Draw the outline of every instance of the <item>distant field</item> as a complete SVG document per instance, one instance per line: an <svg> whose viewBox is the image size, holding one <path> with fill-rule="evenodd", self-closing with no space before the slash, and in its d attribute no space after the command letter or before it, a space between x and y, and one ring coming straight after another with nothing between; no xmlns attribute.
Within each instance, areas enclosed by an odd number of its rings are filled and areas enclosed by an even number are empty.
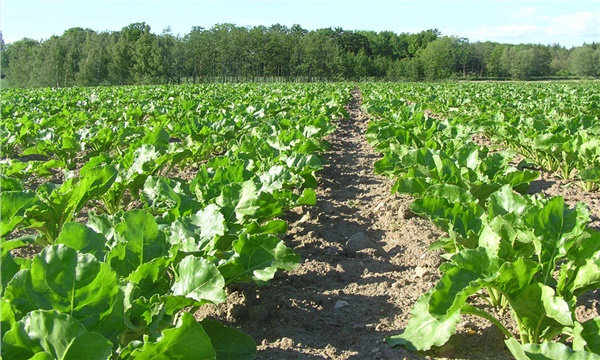
<svg viewBox="0 0 600 360"><path fill-rule="evenodd" d="M23 359L46 346L65 347L52 335L58 331L89 359L166 357L255 359L293 358L293 352L331 358L396 358L415 350L437 357L504 359L526 353L548 354L542 359L597 358L600 329L600 82L460 82L400 83L365 82L314 84L214 84L64 88L8 89L1 91L0 158L0 280L0 358ZM494 338L486 334L490 326L496 326ZM232 290L242 284L250 290Z"/></svg>
<svg viewBox="0 0 600 360"><path fill-rule="evenodd" d="M3 89L8 88L8 80L4 79L0 79L0 89Z"/></svg>

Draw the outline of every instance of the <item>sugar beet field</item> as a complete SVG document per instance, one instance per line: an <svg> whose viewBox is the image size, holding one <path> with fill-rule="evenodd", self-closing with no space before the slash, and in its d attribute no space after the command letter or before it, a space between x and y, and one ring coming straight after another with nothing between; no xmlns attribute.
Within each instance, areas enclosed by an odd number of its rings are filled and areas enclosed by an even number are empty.
<svg viewBox="0 0 600 360"><path fill-rule="evenodd" d="M562 83L506 83L209 84L205 85L2 90L0 135L1 237L1 354L3 359L515 359L600 359L600 84L596 82Z"/></svg>

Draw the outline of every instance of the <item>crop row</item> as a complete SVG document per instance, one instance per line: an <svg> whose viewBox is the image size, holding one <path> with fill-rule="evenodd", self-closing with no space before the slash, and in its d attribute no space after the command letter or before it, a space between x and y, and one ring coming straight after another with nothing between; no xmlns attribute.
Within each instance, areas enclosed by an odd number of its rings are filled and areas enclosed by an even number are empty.
<svg viewBox="0 0 600 360"><path fill-rule="evenodd" d="M538 84L516 83L501 84L495 83L470 83L450 84L423 84L397 85L396 89L408 100L419 103L424 108L453 119L453 123L463 122L485 134L493 142L515 150L525 157L524 161L556 173L566 180L576 180L587 191L598 190L600 183L600 125L598 121L600 114L600 87L593 83L549 83Z"/></svg>
<svg viewBox="0 0 600 360"><path fill-rule="evenodd" d="M7 359L52 358L142 359L150 357L240 359L255 357L256 345L249 336L211 320L196 321L193 314L201 305L226 301L226 287L234 282L263 284L273 278L277 269L292 270L300 259L277 235L287 232L287 224L278 218L291 207L315 204L315 172L323 168L318 154L328 146L321 138L334 130L331 120L345 115L344 107L349 91L331 86L214 86L189 87L107 88L55 90L50 89L3 93L3 156L0 176L2 193L0 234L2 238L1 305L2 356ZM32 259L19 254L34 243L43 247Z"/></svg>
<svg viewBox="0 0 600 360"><path fill-rule="evenodd" d="M570 209L561 197L547 197L526 194L530 184L539 175L532 170L513 166L515 153L510 150L494 152L473 142L471 137L481 128L462 119L439 120L428 116L419 104L406 102L400 88L384 85L363 86L364 107L376 120L369 125L366 138L384 157L375 164L375 170L396 180L391 192L411 194L415 198L410 207L412 212L429 219L448 235L432 244L432 248L445 250L445 261L440 267L441 278L433 288L418 299L412 311L412 317L403 333L386 339L391 346L401 345L411 350L427 350L434 346L443 346L455 332L462 314L476 315L490 321L505 334L507 347L517 359L596 358L600 355L600 317L582 320L575 315L583 294L598 289L600 282L600 232L587 226L591 218L587 206L581 203ZM489 307L499 310L508 307L517 325L519 335L513 334ZM477 299L484 299L490 307L477 306Z"/></svg>

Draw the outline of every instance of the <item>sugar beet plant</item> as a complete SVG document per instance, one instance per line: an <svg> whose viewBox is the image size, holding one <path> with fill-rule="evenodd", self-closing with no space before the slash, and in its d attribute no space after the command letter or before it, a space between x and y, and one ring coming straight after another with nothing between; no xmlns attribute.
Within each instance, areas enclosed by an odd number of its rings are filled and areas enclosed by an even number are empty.
<svg viewBox="0 0 600 360"><path fill-rule="evenodd" d="M600 318L578 321L575 310L582 295L600 286L600 232L586 226L590 221L589 209L581 202L571 209L562 198L526 195L530 182L536 179L537 173L509 166L513 154L506 152L490 153L488 149L471 143L471 137L478 129L463 121L433 119L425 115L416 104L385 105L400 95L396 92L379 85L366 88L365 108L378 119L369 125L367 136L375 148L383 153L383 158L375 164L376 171L396 179L392 192L408 193L416 197L409 208L416 214L427 218L449 235L432 244L432 248L444 248L446 261L440 267L441 278L433 288L417 300L412 312L412 317L403 333L386 339L391 346L401 345L411 350L427 350L434 346L442 346L455 332L462 314L479 316L490 321L505 334L507 347L517 359L598 358L600 354ZM509 308L517 325L518 334L513 334L493 313L476 304L479 297L496 309Z"/></svg>
<svg viewBox="0 0 600 360"><path fill-rule="evenodd" d="M549 171L554 172L565 180L577 180L585 191L596 191L600 182L600 128L598 124L600 113L600 88L596 83L563 83L537 84L533 83L483 84L472 83L452 84L422 84L398 85L397 88L407 100L415 101L439 114L452 117L455 121L468 122L469 126L478 128L494 142L516 150L530 162Z"/></svg>
<svg viewBox="0 0 600 360"><path fill-rule="evenodd" d="M1 245L1 352L4 359L67 359L83 357L93 359L197 358L206 359L253 359L257 346L249 336L210 319L195 320L194 311L208 303L218 304L226 301L226 287L233 283L253 283L261 285L272 279L277 270L293 270L300 259L279 237L288 227L279 217L292 207L315 204L316 171L323 168L318 154L328 145L321 139L333 130L332 119L346 115L343 106L350 92L342 86L302 86L212 85L196 87L115 88L15 91L3 96L3 112L6 150L2 158ZM76 136L80 149L64 160L56 137L47 137L41 128L55 123L54 134ZM31 258L18 255L33 242L43 247ZM177 168L195 168L184 180ZM47 144L39 147L37 136L45 137Z"/></svg>

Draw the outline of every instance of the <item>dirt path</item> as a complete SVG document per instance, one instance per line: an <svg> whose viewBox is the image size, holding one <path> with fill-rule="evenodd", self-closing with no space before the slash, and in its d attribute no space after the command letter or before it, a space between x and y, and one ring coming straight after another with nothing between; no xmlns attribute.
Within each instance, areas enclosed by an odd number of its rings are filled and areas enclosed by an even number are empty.
<svg viewBox="0 0 600 360"><path fill-rule="evenodd" d="M351 118L339 121L337 130L328 140L333 146L325 156L326 167L319 175L318 204L292 213L287 217L291 228L284 240L302 256L302 262L294 272L279 275L265 287L230 289L227 305L205 308L200 315L216 318L251 335L259 346L258 359L414 359L422 357L397 348L392 350L384 341L384 337L402 332L410 316L410 311L416 299L434 284L438 279L439 254L427 250L428 245L441 235L429 221L411 216L407 210L411 197L390 195L391 181L373 174L373 164L379 157L366 142L364 135L368 120L360 108L360 94L357 89L348 108ZM459 328L463 331L445 347L430 354L434 358L446 357L507 359L510 355L503 349L502 336L489 325L466 322ZM481 350L481 342L492 344Z"/></svg>

